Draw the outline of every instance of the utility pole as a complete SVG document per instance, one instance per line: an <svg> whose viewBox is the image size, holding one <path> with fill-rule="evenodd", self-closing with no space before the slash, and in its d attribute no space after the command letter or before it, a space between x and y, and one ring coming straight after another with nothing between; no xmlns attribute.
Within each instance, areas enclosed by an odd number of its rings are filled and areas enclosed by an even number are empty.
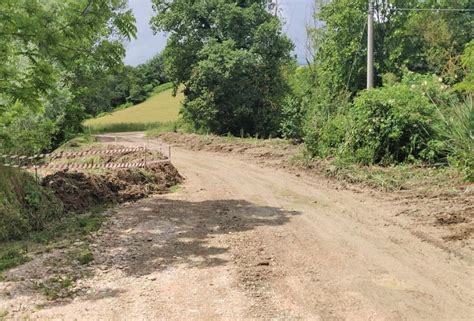
<svg viewBox="0 0 474 321"><path fill-rule="evenodd" d="M279 5L278 0L271 1L273 2L273 14L276 18L278 15Z"/></svg>
<svg viewBox="0 0 474 321"><path fill-rule="evenodd" d="M373 29L374 11L373 0L369 0L367 30L368 31L367 38L368 43L367 44L367 89L373 88L374 68L374 57L373 59L374 51L374 38Z"/></svg>

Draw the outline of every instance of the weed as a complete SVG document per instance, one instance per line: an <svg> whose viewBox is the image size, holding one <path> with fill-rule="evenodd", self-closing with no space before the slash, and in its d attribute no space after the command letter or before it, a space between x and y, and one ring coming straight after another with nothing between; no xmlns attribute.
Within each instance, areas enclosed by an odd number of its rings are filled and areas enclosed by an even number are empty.
<svg viewBox="0 0 474 321"><path fill-rule="evenodd" d="M70 297L74 294L73 290L74 280L69 276L65 276L61 277L53 277L48 279L44 281L38 282L35 284L35 288L40 291L44 295L45 295L47 299L52 301L58 299Z"/></svg>
<svg viewBox="0 0 474 321"><path fill-rule="evenodd" d="M93 261L94 259L93 254L89 248L86 248L78 253L77 258L77 259L81 264L85 265Z"/></svg>
<svg viewBox="0 0 474 321"><path fill-rule="evenodd" d="M104 208L98 208L86 214L65 217L58 221L49 222L46 226L44 230L33 232L21 240L0 243L0 272L28 262L30 259L29 253L34 254L48 252L55 248L63 248L79 240L85 240L87 236L96 231L100 228L105 219L105 215L99 214ZM86 250L77 258L81 263L90 260Z"/></svg>
<svg viewBox="0 0 474 321"><path fill-rule="evenodd" d="M448 155L448 160L451 165L459 169L465 176L466 180L474 182L474 110L472 97L468 97L463 101L459 103L455 102L450 104L445 108L438 108L438 112L440 121L436 123L435 129L441 139L440 148Z"/></svg>
<svg viewBox="0 0 474 321"><path fill-rule="evenodd" d="M12 247L6 246L2 246L0 249L0 272L1 272L25 263L31 259L27 255L27 247L13 246Z"/></svg>

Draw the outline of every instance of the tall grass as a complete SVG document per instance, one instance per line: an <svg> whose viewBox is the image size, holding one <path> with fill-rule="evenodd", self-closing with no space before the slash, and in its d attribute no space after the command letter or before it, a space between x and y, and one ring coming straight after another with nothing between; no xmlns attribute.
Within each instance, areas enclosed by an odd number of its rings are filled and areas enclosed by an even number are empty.
<svg viewBox="0 0 474 321"><path fill-rule="evenodd" d="M474 118L473 97L471 96L458 103L453 103L439 112L439 120L435 128L442 142L442 149L447 154L450 165L454 166L461 170L465 174L468 181L474 181Z"/></svg>
<svg viewBox="0 0 474 321"><path fill-rule="evenodd" d="M52 192L38 184L32 175L21 170L14 168L4 167L0 165L0 241L13 239L21 237L30 231L41 230L51 219L60 217L63 213L63 207L61 202L54 196Z"/></svg>

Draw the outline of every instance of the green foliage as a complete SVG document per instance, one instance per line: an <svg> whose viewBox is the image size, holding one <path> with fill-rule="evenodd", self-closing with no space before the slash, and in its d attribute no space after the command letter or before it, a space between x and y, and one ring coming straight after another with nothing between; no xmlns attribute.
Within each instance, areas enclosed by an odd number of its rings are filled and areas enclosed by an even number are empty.
<svg viewBox="0 0 474 321"><path fill-rule="evenodd" d="M306 125L305 130L307 135L305 142L308 150L312 156L329 157L340 155L344 143L346 138L349 126L349 120L346 114L341 112L332 116L322 123L320 116L314 114L310 120Z"/></svg>
<svg viewBox="0 0 474 321"><path fill-rule="evenodd" d="M152 0L157 14L151 21L156 30L171 32L164 54L167 72L176 87L181 83L185 85L184 93L186 97L183 108L183 118L192 124L199 131L210 131L221 134L229 132L237 135L242 128L245 132L265 135L277 132L281 114L280 103L286 90L282 71L282 67L289 62L292 45L282 33L279 21L266 10L266 1L250 0L237 2L228 0L202 1L176 0L171 3L163 0Z"/></svg>
<svg viewBox="0 0 474 321"><path fill-rule="evenodd" d="M9 247L0 247L0 272L4 271L17 266L25 263L29 261L27 254L27 250L23 247L17 246L11 246Z"/></svg>
<svg viewBox="0 0 474 321"><path fill-rule="evenodd" d="M127 132L144 131L148 131L155 130L163 132L168 131L174 131L175 128L177 128L177 121L171 121L169 122L159 122L141 123L137 122L131 123L116 123L100 125L96 125L90 128L90 132L93 134L108 133Z"/></svg>
<svg viewBox="0 0 474 321"><path fill-rule="evenodd" d="M313 89L312 87L311 70L309 67L294 67L288 68L287 77L290 90L282 102L282 117L280 125L280 134L285 138L292 139L299 142L304 136L304 123L307 116L307 111Z"/></svg>
<svg viewBox="0 0 474 321"><path fill-rule="evenodd" d="M94 259L94 258L93 254L89 248L87 248L83 250L78 254L77 259L79 262L79 263L84 265L89 263L93 261Z"/></svg>
<svg viewBox="0 0 474 321"><path fill-rule="evenodd" d="M338 162L346 165L350 163L391 165L392 164L422 162L439 165L449 164L460 170L468 181L473 181L474 157L474 113L472 105L472 97L468 96L463 100L453 93L450 87L443 84L439 77L424 75L408 72L400 82L388 82L384 87L360 92L352 104L341 105L339 112L328 117L314 111L309 114L305 129L305 144L311 156L328 157L335 157Z"/></svg>
<svg viewBox="0 0 474 321"><path fill-rule="evenodd" d="M168 82L168 78L165 74L164 60L162 55L158 54L145 63L133 68L133 71L131 75L131 84L129 96L127 97L127 101L136 104L143 102L153 94L155 87Z"/></svg>
<svg viewBox="0 0 474 321"><path fill-rule="evenodd" d="M51 192L37 184L32 176L28 174L15 169L7 168L0 166L0 241L18 238L24 236L27 232L41 230L51 220L60 217L64 211L61 202L54 197Z"/></svg>
<svg viewBox="0 0 474 321"><path fill-rule="evenodd" d="M130 38L135 35L134 18L126 8L126 0L75 1L3 0L0 5L1 14L0 25L1 34L0 41L0 91L14 100L19 100L29 106L38 105L40 98L50 90L56 87L61 71L74 73L98 63L104 66L114 66L121 63L124 52L122 42L113 38L122 37Z"/></svg>
<svg viewBox="0 0 474 321"><path fill-rule="evenodd" d="M461 58L461 63L464 70L464 77L463 81L455 85L454 88L459 91L469 94L474 95L474 40L471 40L466 46L463 54Z"/></svg>
<svg viewBox="0 0 474 321"><path fill-rule="evenodd" d="M45 116L41 111L36 111L26 107L18 101L14 104L3 108L3 112L0 116L0 153L6 153L10 151L22 154L31 154L40 152L49 148L52 146L53 137L57 131L57 127L53 121Z"/></svg>
<svg viewBox="0 0 474 321"><path fill-rule="evenodd" d="M472 97L467 97L464 101L453 103L447 106L442 106L439 110L438 120L435 125L435 129L439 138L438 148L446 154L450 164L462 171L468 181L474 181L474 110Z"/></svg>
<svg viewBox="0 0 474 321"><path fill-rule="evenodd" d="M356 161L366 164L380 163L385 164L396 162L403 162L418 159L430 160L436 157L429 148L429 142L434 135L432 124L435 108L428 98L404 85L393 86L361 92L355 100L353 108L349 112L351 126L344 147L347 157L352 157Z"/></svg>
<svg viewBox="0 0 474 321"><path fill-rule="evenodd" d="M282 132L287 137L296 132L301 121L297 116L303 113L303 137L310 156L335 157L338 162L387 165L414 162L424 162L440 165L450 164L459 168L472 180L468 173L472 172L472 105L466 104L454 90L472 95L472 33L473 27L472 13L443 11L400 11L396 8L448 8L467 9L472 7L471 1L421 1L411 0L375 1L375 55L376 85L384 84L382 88L365 91L366 30L364 29L367 6L367 0L344 0L322 1L316 0L318 10L314 17L323 22L308 32L313 46L315 62L307 68L310 75L305 82L310 89L302 94L293 89L285 107L285 117L282 123Z"/></svg>
<svg viewBox="0 0 474 321"><path fill-rule="evenodd" d="M469 9L472 5L470 0L450 1L439 1L396 0L392 1L375 1L374 46L376 84L381 85L381 75L391 73L400 77L406 68L417 73L438 74L451 83L460 80L453 68L457 69L453 61L464 50L464 45L472 39L473 21L471 12L398 11L397 8L448 8ZM314 17L323 22L316 27L310 30L309 36L313 45L317 93L313 99L329 106L334 97L345 91L354 94L365 88L366 29L364 29L366 18L367 0L342 0L326 1L316 0L318 10Z"/></svg>
<svg viewBox="0 0 474 321"><path fill-rule="evenodd" d="M72 296L73 292L73 286L75 280L68 276L57 276L48 279L44 281L40 281L35 284L36 289L40 291L48 300L54 301L54 300L67 298Z"/></svg>
<svg viewBox="0 0 474 321"><path fill-rule="evenodd" d="M159 85L154 88L151 94L152 95L156 95L162 92L169 90L173 88L173 84L171 82L167 82Z"/></svg>
<svg viewBox="0 0 474 321"><path fill-rule="evenodd" d="M114 99L116 93L104 89L121 67L125 52L122 40L134 37L136 30L134 24L135 20L125 0L96 0L63 1L55 0L44 1L36 0L5 0L0 2L0 119L3 150L15 143L15 149L24 150L42 150L56 145L80 131L80 124L87 112L92 113L103 106L110 106L110 100ZM25 106L30 112L17 113L13 119L5 120L4 115L19 105Z"/></svg>

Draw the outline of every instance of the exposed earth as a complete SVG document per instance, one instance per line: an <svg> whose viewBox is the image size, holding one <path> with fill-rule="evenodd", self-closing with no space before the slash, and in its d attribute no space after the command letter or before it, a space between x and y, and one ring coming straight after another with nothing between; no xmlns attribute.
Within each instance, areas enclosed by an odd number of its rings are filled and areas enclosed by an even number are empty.
<svg viewBox="0 0 474 321"><path fill-rule="evenodd" d="M423 199L410 204L406 196L389 197L380 192L341 188L316 175L312 176L274 166L279 158L268 151L267 162L257 164L255 155L232 153L238 146L213 151L192 150L188 148L173 147L172 162L186 180L175 193L154 196L116 207L107 214L111 216L91 241L95 260L88 265L73 268L83 270L71 298L49 301L36 291L31 290L31 279L48 275L50 268L42 264L59 253L49 253L9 272L10 281L0 282L0 308L7 312L6 319L112 320L267 319L356 320L472 320L474 313L474 286L472 234L472 199L465 197L455 203L435 203L456 208L454 212L448 208L433 216L432 210L423 212ZM141 132L102 137L101 141L116 141L125 146L143 146L158 149L162 142L157 139L147 140ZM449 239L450 226L461 226L466 235Z"/></svg>

